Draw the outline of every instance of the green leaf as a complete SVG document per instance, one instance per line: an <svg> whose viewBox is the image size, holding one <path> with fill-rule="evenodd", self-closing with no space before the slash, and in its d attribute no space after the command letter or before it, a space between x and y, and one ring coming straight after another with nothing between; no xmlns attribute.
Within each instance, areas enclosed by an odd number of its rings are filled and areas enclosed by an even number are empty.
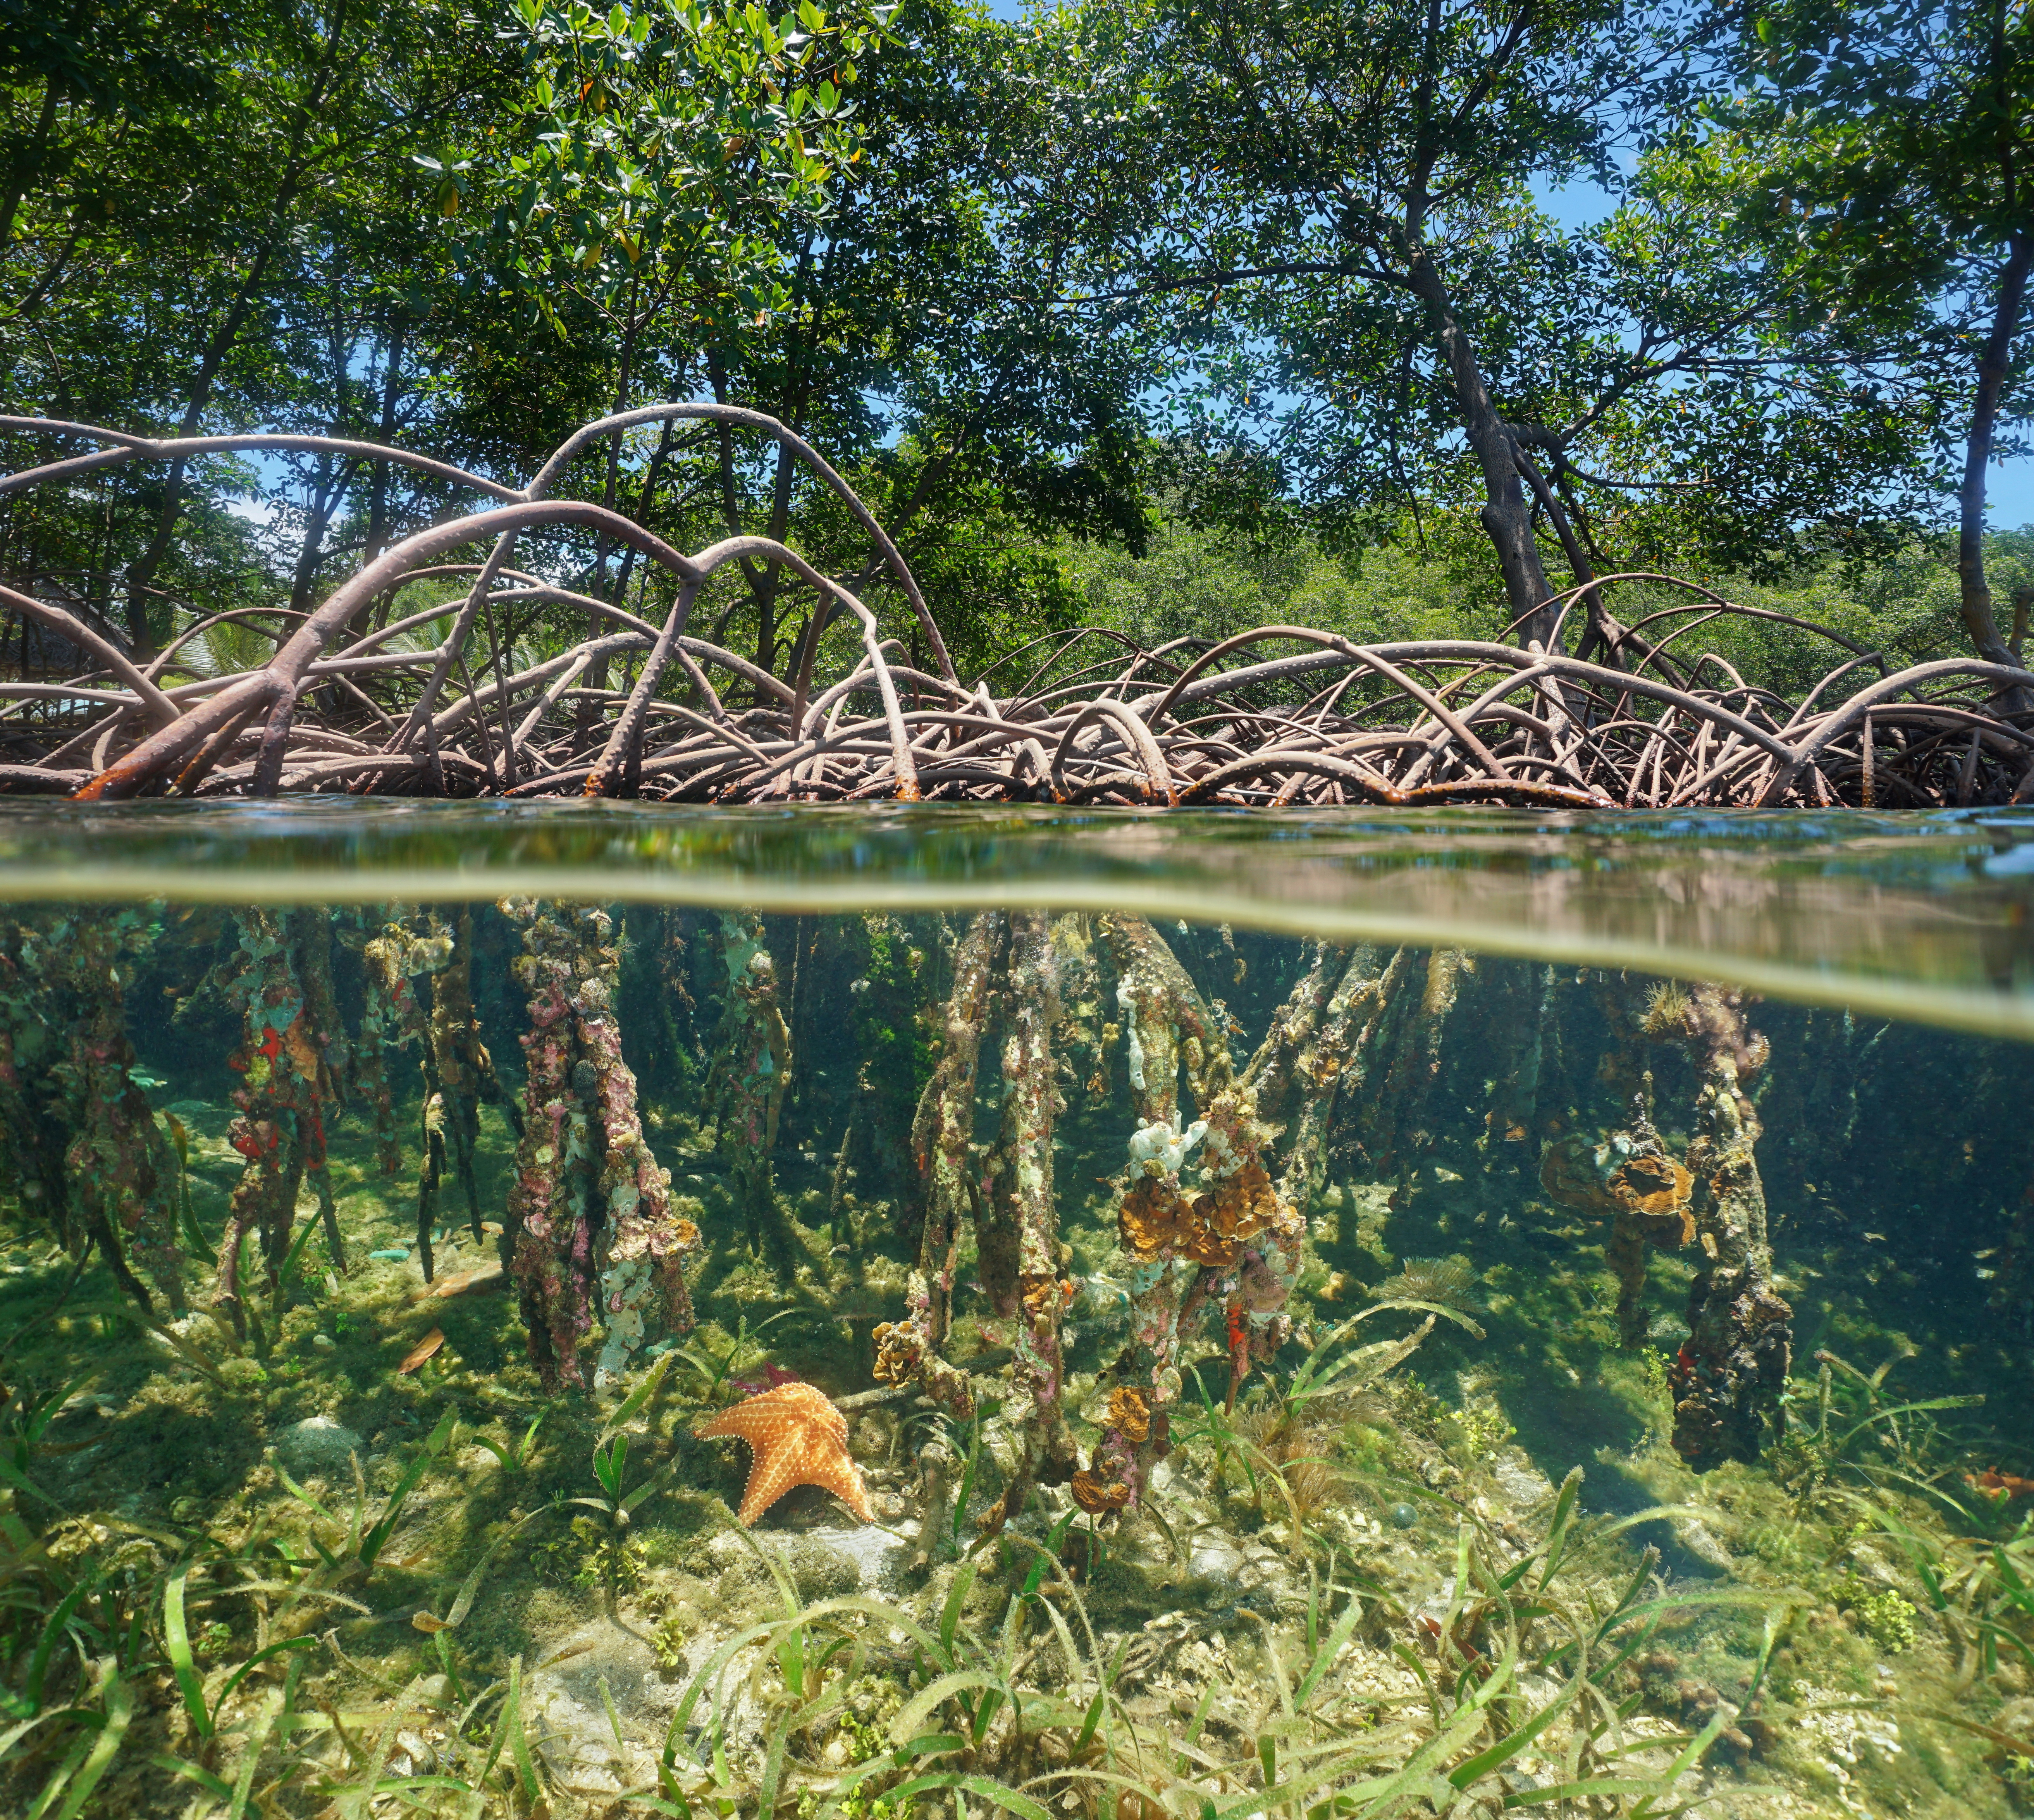
<svg viewBox="0 0 2034 1820"><path fill-rule="evenodd" d="M200 1739L212 1736L213 1725L204 1694L202 1679L197 1669L186 1621L186 1584L192 1564L189 1560L179 1563L166 1584L163 1605L165 1645L185 1709Z"/></svg>

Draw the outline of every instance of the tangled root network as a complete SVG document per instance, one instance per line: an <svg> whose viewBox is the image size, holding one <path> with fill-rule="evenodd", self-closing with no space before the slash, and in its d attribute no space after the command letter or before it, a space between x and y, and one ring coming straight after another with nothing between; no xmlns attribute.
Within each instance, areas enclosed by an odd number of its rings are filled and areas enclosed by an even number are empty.
<svg viewBox="0 0 2034 1820"><path fill-rule="evenodd" d="M155 441L54 419L0 418L0 429L98 446L0 479L0 497L132 462L171 462L225 451L310 453L403 466L486 501L377 555L309 614L239 610L275 641L266 662L176 682L178 653L214 622L201 620L144 661L67 606L0 588L0 620L25 618L84 667L78 675L0 682L0 792L68 793L83 800L321 792L500 797L583 796L726 802L944 799L1161 805L1494 803L1553 807L1928 805L2034 799L2034 673L1966 658L1897 670L1839 636L1661 575L1608 575L1559 599L1588 606L1601 662L1496 642L1445 639L1367 645L1301 625L1267 625L1226 640L1184 639L1150 651L1104 629L1051 634L963 682L903 555L839 473L807 443L767 415L714 403L667 403L608 417L576 431L520 489L394 448L320 436L232 436ZM738 535L688 555L619 512L555 493L574 461L640 426L702 420L772 437L859 523L901 608L888 630L854 591L772 538ZM692 608L715 572L731 562L772 564L815 592L816 610L776 674L692 632ZM1747 682L1713 654L1688 662L1670 647L1721 614L1781 621L1826 636L1845 656L1799 704ZM670 603L661 625L558 582L560 538L630 551ZM520 655L514 628L544 607L576 610L595 631L552 655ZM1604 591L1634 580L1673 585L1691 597L1627 629L1604 617ZM406 582L451 576L466 591L421 613L391 619L391 602ZM820 649L834 625L844 635L826 667Z"/></svg>

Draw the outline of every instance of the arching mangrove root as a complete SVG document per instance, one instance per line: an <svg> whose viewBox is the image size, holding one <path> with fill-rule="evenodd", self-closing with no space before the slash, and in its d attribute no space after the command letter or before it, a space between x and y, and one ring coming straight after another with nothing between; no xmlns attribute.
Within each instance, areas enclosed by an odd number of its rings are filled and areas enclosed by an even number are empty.
<svg viewBox="0 0 2034 1820"><path fill-rule="evenodd" d="M681 1263L700 1243L699 1229L671 1207L669 1174L656 1165L641 1132L634 1076L622 1058L614 1005L618 966L609 917L600 910L506 900L501 909L520 929L525 951L514 966L528 999L531 1030L523 1037L527 1074L524 1124L504 1241L505 1259L518 1283L531 1355L547 1390L585 1387L589 1376L583 1354L598 1306L606 1336L591 1377L596 1387L622 1372L653 1327L675 1334L693 1324Z"/></svg>
<svg viewBox="0 0 2034 1820"><path fill-rule="evenodd" d="M309 906L287 913L283 924L291 940L304 993L306 1018L319 1050L320 1064L317 1076L318 1137L306 1157L306 1173L313 1188L328 1254L336 1268L345 1269L344 1251L331 1177L326 1131L343 1112L352 1053L339 1008L331 970L332 927L328 911Z"/></svg>

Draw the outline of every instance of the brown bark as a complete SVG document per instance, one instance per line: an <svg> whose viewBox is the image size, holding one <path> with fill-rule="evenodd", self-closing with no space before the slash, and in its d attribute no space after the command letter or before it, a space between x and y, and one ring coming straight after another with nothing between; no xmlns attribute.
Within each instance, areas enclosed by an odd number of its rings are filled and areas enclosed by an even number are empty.
<svg viewBox="0 0 2034 1820"><path fill-rule="evenodd" d="M1983 545L1987 493L1987 468L1991 460L2000 402L2008 374L2012 347L2025 302L2030 266L2034 264L2034 233L2024 229L2009 241L2010 253L2002 275L1991 330L1981 354L1959 502L1958 570L1961 616L1975 651L1986 661L2017 666L2020 660L1998 627L1987 576Z"/></svg>
<svg viewBox="0 0 2034 1820"><path fill-rule="evenodd" d="M1458 320L1443 276L1414 227L1409 229L1407 281L1425 306L1443 357L1447 362L1465 434L1483 472L1486 496L1479 518L1497 554L1518 639L1529 649L1559 648L1553 643L1556 614L1549 604L1550 589L1537 542L1514 441L1489 395L1473 344Z"/></svg>

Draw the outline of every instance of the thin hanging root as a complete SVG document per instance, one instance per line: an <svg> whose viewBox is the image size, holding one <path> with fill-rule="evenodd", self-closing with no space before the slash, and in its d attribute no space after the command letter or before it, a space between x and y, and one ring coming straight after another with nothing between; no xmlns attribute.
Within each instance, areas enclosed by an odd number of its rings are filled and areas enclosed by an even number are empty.
<svg viewBox="0 0 2034 1820"><path fill-rule="evenodd" d="M726 972L726 1000L704 1094L705 1103L717 1128L719 1148L736 1184L750 1249L759 1255L768 1250L784 1263L791 1253L791 1235L775 1199L773 1160L780 1113L792 1067L790 1031L779 1004L775 959L764 945L760 918L722 913L719 918L720 948Z"/></svg>
<svg viewBox="0 0 2034 1820"><path fill-rule="evenodd" d="M243 1041L228 1062L243 1079L231 1095L237 1111L229 1128L229 1141L245 1160L241 1179L233 1191L212 1303L245 1338L247 1315L240 1292L243 1245L249 1232L258 1232L270 1285L275 1286L289 1251L298 1196L306 1169L321 1172L325 1167L325 1119L336 1099L326 1050L337 1034L318 1026L317 994L307 993L288 938L287 921L265 910L250 910L235 915L239 938L237 971L227 986L227 995L242 1010Z"/></svg>
<svg viewBox="0 0 2034 1820"><path fill-rule="evenodd" d="M1569 1134L1548 1146L1541 1158L1540 1183L1553 1202L1573 1210L1613 1221L1605 1243L1605 1260L1619 1285L1617 1317L1621 1343L1627 1351L1642 1348L1649 1331L1650 1315L1645 1303L1649 1247L1679 1250L1695 1235L1691 1204L1695 1182L1689 1169L1672 1158L1651 1122L1652 1075L1646 1072L1642 1088L1634 1093L1626 1124L1596 1145L1578 1134Z"/></svg>
<svg viewBox="0 0 2034 1820"><path fill-rule="evenodd" d="M347 1268L328 1154L327 1131L344 1107L343 1084L350 1071L351 1051L338 1005L331 971L332 927L329 911L308 907L290 913L286 922L303 985L306 1018L320 1053L317 1076L317 1100L314 1124L306 1150L306 1171L316 1196L328 1254L335 1269L343 1271Z"/></svg>
<svg viewBox="0 0 2034 1820"><path fill-rule="evenodd" d="M1263 1230L1274 1198L1257 1152L1261 1144L1248 1089L1233 1086L1226 1037L1170 948L1146 918L1113 914L1097 918L1097 930L1117 970L1116 999L1131 1098L1141 1127L1130 1143L1130 1180L1120 1207L1120 1277L1130 1292L1131 1342L1114 1369L1120 1390L1088 1465L1073 1477L1075 1499L1093 1515L1127 1508L1139 1499L1152 1465L1169 1447L1169 1410L1183 1390L1179 1362L1183 1333L1218 1280L1244 1263L1246 1240ZM1193 1197L1181 1187L1180 1170L1204 1139L1209 1187ZM1182 1067L1203 1118L1182 1128L1178 1082Z"/></svg>
<svg viewBox="0 0 2034 1820"><path fill-rule="evenodd" d="M134 1080L135 1056L128 1028L123 974L131 978L133 954L152 940L148 913L84 907L21 944L8 974L37 976L39 989L13 1014L43 1019L49 1030L63 1032L63 1059L57 1067L71 1140L58 1162L12 1066L0 1070L0 1110L25 1203L47 1197L57 1218L57 1236L73 1254L95 1240L122 1289L146 1309L152 1299L132 1266L137 1264L177 1312L185 1305L176 1199L178 1166L145 1092Z"/></svg>
<svg viewBox="0 0 2034 1820"><path fill-rule="evenodd" d="M967 1375L940 1357L949 1325L956 1257L963 1215L971 1207L970 1155L978 1058L995 973L1008 933L1008 919L1002 911L985 911L976 914L955 953L953 992L945 1010L944 1048L914 1116L910 1146L926 1193L918 1262L909 1280L906 1319L876 1327L876 1378L884 1383L921 1383L928 1394L960 1421L972 1417L974 1400Z"/></svg>

